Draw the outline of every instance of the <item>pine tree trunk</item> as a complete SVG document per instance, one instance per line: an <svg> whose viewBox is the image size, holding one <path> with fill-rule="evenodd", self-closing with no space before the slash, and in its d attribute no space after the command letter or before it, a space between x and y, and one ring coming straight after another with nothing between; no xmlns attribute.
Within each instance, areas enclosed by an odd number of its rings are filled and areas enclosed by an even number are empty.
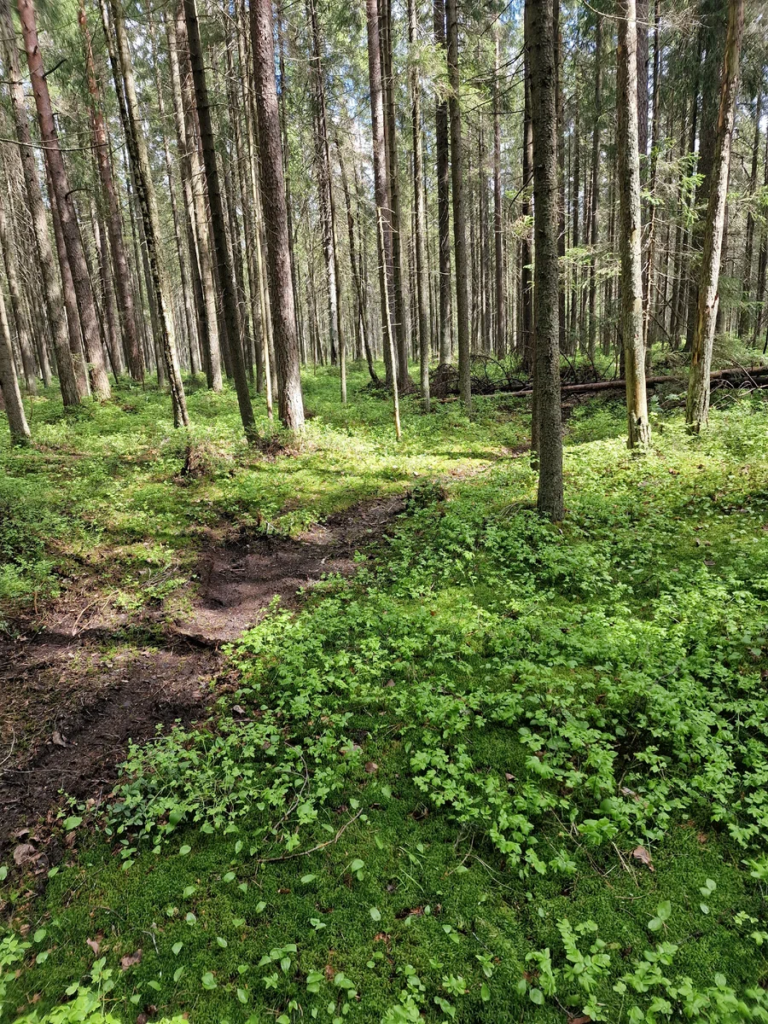
<svg viewBox="0 0 768 1024"><path fill-rule="evenodd" d="M229 349L240 414L246 436L250 439L255 436L255 423L241 343L242 334L231 257L227 241L226 229L213 136L207 87L195 0L184 0L184 4L190 59L192 69L204 166L211 212L212 229L219 272Z"/></svg>
<svg viewBox="0 0 768 1024"><path fill-rule="evenodd" d="M506 351L505 326L505 304L503 250L503 220L501 174L501 133L499 83L500 25L497 18L495 29L494 96L494 231L495 253L495 354L498 359L504 358Z"/></svg>
<svg viewBox="0 0 768 1024"><path fill-rule="evenodd" d="M534 332L532 264L533 254L531 230L526 226L520 248L521 270L521 313L522 359L524 370L530 374L534 373L535 363L535 336ZM531 111L530 72L530 59L527 47L524 59L524 92L523 147L522 157L523 187L521 207L521 216L526 223L531 213L531 205L530 201L533 176L533 135ZM532 446L535 450L537 442L537 425L534 418Z"/></svg>
<svg viewBox="0 0 768 1024"><path fill-rule="evenodd" d="M691 431L697 433L708 421L710 394L710 376L712 353L719 300L718 288L730 166L731 143L734 125L739 71L739 61L744 20L744 0L729 0L728 30L722 76L715 151L710 184L695 333L693 338L691 364L686 413L686 421Z"/></svg>
<svg viewBox="0 0 768 1024"><path fill-rule="evenodd" d="M87 24L84 0L80 0L79 22L83 36L86 65L87 82L91 101L91 123L95 155L103 194L106 206L106 223L113 263L115 268L117 300L129 369L134 380L142 381L145 369L136 320L135 306L131 276L124 243L122 221L112 171L107 134L101 107L101 99L96 79L90 35Z"/></svg>
<svg viewBox="0 0 768 1024"><path fill-rule="evenodd" d="M103 323L106 347L113 374L117 380L124 372L122 337L120 329L120 322L109 258L94 200L90 202L91 223L94 240L95 256L99 272L99 279L101 284Z"/></svg>
<svg viewBox="0 0 768 1024"><path fill-rule="evenodd" d="M451 169L455 260L456 268L456 306L460 396L465 405L467 414L471 416L471 356L469 326L468 285L468 273L465 214L465 200L462 167L462 136L459 71L459 39L457 5L456 0L446 0L448 55L448 71L451 90L449 101L450 135L451 141Z"/></svg>
<svg viewBox="0 0 768 1024"><path fill-rule="evenodd" d="M15 367L10 330L2 287L0 289L0 392L2 396L9 425L12 445L25 445L29 443L31 436L25 413Z"/></svg>
<svg viewBox="0 0 768 1024"><path fill-rule="evenodd" d="M534 222L535 249L534 282L534 309L536 340L536 358L535 389L538 394L539 478L537 505L540 512L556 522L563 518L563 452L561 418L558 309L559 277L557 248L558 218L557 107L557 75L555 63L555 0L525 0L526 46L529 52L531 105L533 129Z"/></svg>
<svg viewBox="0 0 768 1024"><path fill-rule="evenodd" d="M597 309L596 248L598 241L598 206L600 150L600 122L602 102L602 16L598 14L596 21L595 64L595 104L593 134L590 197L590 243L592 250L589 273L588 353L590 360L594 360L597 332Z"/></svg>
<svg viewBox="0 0 768 1024"><path fill-rule="evenodd" d="M27 197L43 284L43 291L49 327L56 359L60 387L64 406L73 406L79 403L80 395L68 341L67 325L61 286L55 262L32 143L12 19L8 0L0 0L0 30L6 41L5 54L6 66L11 78L9 89L25 184Z"/></svg>
<svg viewBox="0 0 768 1024"><path fill-rule="evenodd" d="M450 220L450 167L448 113L448 101L437 99L435 108L436 128L435 137L437 168L438 236L439 268L439 361L441 365L449 362L452 354L452 298ZM445 0L433 0L435 43L442 54L446 49Z"/></svg>
<svg viewBox="0 0 768 1024"><path fill-rule="evenodd" d="M749 305L751 294L755 218L751 207L747 217L744 263L742 278L742 307L739 318L738 333L741 338L745 338L749 334L751 317ZM753 198L757 189L759 156L760 152L760 121L762 109L762 94L759 90L756 97L755 112L755 129L749 187L749 193Z"/></svg>
<svg viewBox="0 0 768 1024"><path fill-rule="evenodd" d="M287 214L275 74L273 21L271 0L251 0L251 29L254 71L255 98L258 117L261 187L267 219L267 256L277 375L279 415L285 426L294 431L303 430L304 414L299 361L299 352L292 281Z"/></svg>
<svg viewBox="0 0 768 1024"><path fill-rule="evenodd" d="M391 0L379 0L380 38L380 48L382 71L382 91L384 111L384 130L388 169L387 179L389 192L392 263L393 311L394 317L393 326L397 355L397 369L399 390L406 390L411 386L408 371L409 329L403 279L403 258L402 225L399 173L398 142L394 90Z"/></svg>
<svg viewBox="0 0 768 1024"><path fill-rule="evenodd" d="M65 167L58 140L37 34L34 6L32 0L17 0L27 58L37 110L46 163L57 202L62 232L71 271L90 371L91 384L94 394L101 400L109 399L111 392L102 347L97 313Z"/></svg>
<svg viewBox="0 0 768 1024"><path fill-rule="evenodd" d="M617 131L619 190L621 221L620 247L621 253L621 272L622 325L628 421L628 447L646 448L650 442L650 437L645 380L645 356L643 338L642 234L641 219L640 156L638 128L637 21L635 0L618 0L617 99Z"/></svg>
<svg viewBox="0 0 768 1024"><path fill-rule="evenodd" d="M37 365L32 340L27 324L23 306L23 296L17 270L18 260L11 251L6 214L6 197L0 189L0 241L11 303L11 312L16 331L16 336L20 353L27 394L33 396L37 394Z"/></svg>
<svg viewBox="0 0 768 1024"><path fill-rule="evenodd" d="M175 20L176 52L178 62L180 98L184 117L185 159L188 163L190 183L193 201L199 272L203 297L205 327L202 338L205 349L206 374L209 388L217 392L222 391L222 340L220 336L217 312L216 282L204 183L204 174L198 147L198 130L194 89L189 61L189 45L184 10L183 0L177 0Z"/></svg>
<svg viewBox="0 0 768 1024"><path fill-rule="evenodd" d="M153 294L156 303L160 345L170 386L175 427L188 426L189 421L175 338L175 331L167 278L159 250L161 235L159 219L146 142L140 118L132 65L121 7L121 0L110 0L117 51L117 56L124 88L127 118L126 137L142 219ZM120 90L120 81L115 82L116 89Z"/></svg>
<svg viewBox="0 0 768 1024"><path fill-rule="evenodd" d="M423 184L423 149L421 125L419 68L413 51L417 43L418 24L415 0L409 0L408 7L409 29L409 45L411 49L410 85L413 144L413 181L415 216L415 262L420 368L420 383L424 413L430 412L430 383L429 374L430 342L427 300L426 253L425 254L426 224Z"/></svg>

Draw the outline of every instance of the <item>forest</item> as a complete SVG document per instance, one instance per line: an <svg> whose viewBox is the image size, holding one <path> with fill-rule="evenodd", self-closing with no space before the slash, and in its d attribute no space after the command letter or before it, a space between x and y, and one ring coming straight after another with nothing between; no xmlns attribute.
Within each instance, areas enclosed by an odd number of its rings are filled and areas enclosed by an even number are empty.
<svg viewBox="0 0 768 1024"><path fill-rule="evenodd" d="M0 0L0 1024L520 1024L768 1023L768 8L765 0Z"/></svg>

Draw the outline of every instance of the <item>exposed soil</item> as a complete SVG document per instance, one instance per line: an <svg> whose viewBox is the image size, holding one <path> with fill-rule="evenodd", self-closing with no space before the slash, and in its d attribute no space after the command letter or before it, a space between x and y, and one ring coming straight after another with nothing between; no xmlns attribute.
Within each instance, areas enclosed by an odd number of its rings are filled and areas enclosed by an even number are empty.
<svg viewBox="0 0 768 1024"><path fill-rule="evenodd" d="M197 586L188 590L185 613L171 621L161 612L143 613L140 618L110 609L109 595L103 594L96 579L87 579L38 619L25 623L25 631L13 642L0 643L0 857L11 844L30 842L27 831L42 836L65 792L79 800L98 800L111 790L129 740L144 741L176 720L189 724L204 715L213 683L221 687L225 662L218 648L260 620L276 594L288 608L297 607L300 592L330 573L352 574L355 552L376 541L406 505L403 496L361 503L294 539L277 536L223 536L212 533L199 561Z"/></svg>

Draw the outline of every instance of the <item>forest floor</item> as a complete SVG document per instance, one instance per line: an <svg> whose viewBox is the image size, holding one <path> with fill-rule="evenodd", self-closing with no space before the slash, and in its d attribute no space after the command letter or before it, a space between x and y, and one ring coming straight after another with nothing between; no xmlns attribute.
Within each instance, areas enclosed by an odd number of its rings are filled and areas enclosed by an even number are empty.
<svg viewBox="0 0 768 1024"><path fill-rule="evenodd" d="M44 395L30 409L35 445L24 454L0 448L0 835L0 1020L61 1021L114 1019L125 1024L183 1015L194 1023L478 1021L630 1021L767 1019L768 935L765 780L768 776L768 408L759 394L721 396L706 436L687 438L675 394L654 400L654 449L644 460L626 453L622 404L609 399L575 406L567 424L566 519L559 527L540 522L532 510L536 477L524 455L531 420L525 399L483 398L471 424L456 403L439 404L428 418L407 398L402 445L395 444L387 402L363 391L364 375L353 372L347 410L337 405L338 377L324 370L304 381L310 428L299 446L277 434L257 452L241 442L233 394L190 389L191 435L173 433L165 395L125 387L118 404L89 407L71 418Z"/></svg>

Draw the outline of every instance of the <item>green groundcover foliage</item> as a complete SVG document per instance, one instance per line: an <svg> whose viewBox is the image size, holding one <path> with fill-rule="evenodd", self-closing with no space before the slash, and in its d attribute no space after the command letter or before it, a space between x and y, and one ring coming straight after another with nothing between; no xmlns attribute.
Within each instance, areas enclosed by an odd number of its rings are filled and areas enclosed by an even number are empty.
<svg viewBox="0 0 768 1024"><path fill-rule="evenodd" d="M28 913L0 943L0 1021L51 1022L187 1018L195 1024L469 1022L768 1022L766 886L768 882L768 637L768 409L758 397L723 404L705 437L689 439L677 412L659 415L652 453L636 459L623 446L624 411L605 403L576 411L568 426L565 521L545 524L532 511L535 477L526 459L501 455L488 471L447 488L417 481L390 539L360 560L355 579L329 578L314 590L298 614L274 610L227 652L237 687L215 696L208 721L131 748L116 797L98 812L74 808L61 827L77 834L79 852L51 871L44 893L30 903L14 871L5 872L6 897ZM489 402L483 415L497 447L511 415ZM433 459L454 433L443 410L434 419ZM384 474L402 454L388 453L376 470Z"/></svg>

